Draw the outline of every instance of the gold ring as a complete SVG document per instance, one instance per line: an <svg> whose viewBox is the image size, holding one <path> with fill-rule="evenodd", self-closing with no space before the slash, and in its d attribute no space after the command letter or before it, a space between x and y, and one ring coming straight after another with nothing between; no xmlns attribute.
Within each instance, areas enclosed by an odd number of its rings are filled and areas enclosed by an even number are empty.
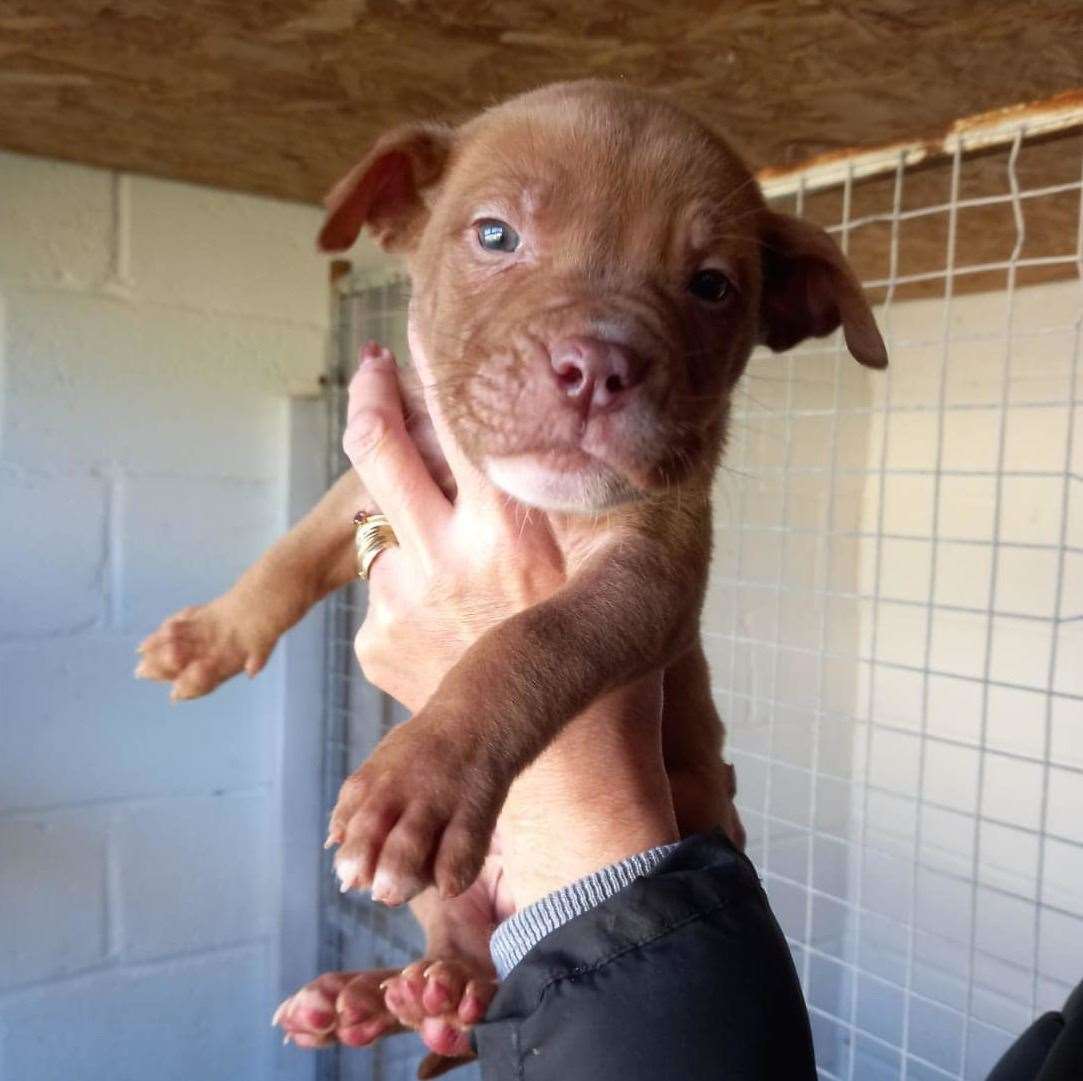
<svg viewBox="0 0 1083 1081"><path fill-rule="evenodd" d="M373 563L382 551L389 547L397 546L397 539L387 517L379 513L370 514L359 511L354 517L357 560L357 574L360 579L367 580Z"/></svg>

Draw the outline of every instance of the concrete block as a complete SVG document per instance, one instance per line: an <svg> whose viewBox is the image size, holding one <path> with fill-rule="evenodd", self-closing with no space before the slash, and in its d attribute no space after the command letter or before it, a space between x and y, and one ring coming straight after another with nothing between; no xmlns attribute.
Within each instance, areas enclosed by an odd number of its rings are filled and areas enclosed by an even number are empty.
<svg viewBox="0 0 1083 1081"><path fill-rule="evenodd" d="M277 902L271 893L274 879L269 840L275 825L270 797L259 795L179 800L124 810L115 823L115 843L119 872L119 927L121 954L126 961L143 960L249 941L270 933Z"/></svg>
<svg viewBox="0 0 1083 1081"><path fill-rule="evenodd" d="M155 477L125 479L120 511L121 558L118 591L123 625L145 634L179 607L209 600L221 593L283 529L278 493L271 484Z"/></svg>
<svg viewBox="0 0 1083 1081"><path fill-rule="evenodd" d="M0 989L73 973L103 960L107 950L105 874L106 829L101 815L80 810L44 816L39 820L10 820L0 823Z"/></svg>
<svg viewBox="0 0 1083 1081"><path fill-rule="evenodd" d="M265 990L269 981L269 967L263 947L236 950L139 971L114 970L0 1001L0 1074L11 1081L190 1081L259 1081L267 1076L274 1035L268 1024L270 1007Z"/></svg>
<svg viewBox="0 0 1083 1081"><path fill-rule="evenodd" d="M102 614L106 505L106 487L102 479L87 475L73 477L28 475L0 466L0 563L4 574L3 602L0 606L0 637L45 634L71 630L91 623Z"/></svg>
<svg viewBox="0 0 1083 1081"><path fill-rule="evenodd" d="M8 152L0 152L0 281L34 288L93 289L108 276L111 261L113 224L112 197L113 176L109 171Z"/></svg>
<svg viewBox="0 0 1083 1081"><path fill-rule="evenodd" d="M130 203L130 273L136 300L327 327L330 313L327 257L318 253L314 242L324 217L321 208L148 177L132 176L127 180Z"/></svg>
<svg viewBox="0 0 1083 1081"><path fill-rule="evenodd" d="M255 685L244 679L229 683L207 698L174 706L168 702L168 687L133 679L135 637L86 635L0 646L0 691L5 719L11 731L19 733L17 753L0 755L0 810L22 810L83 801L166 795L209 795L218 791L252 787L270 781L274 756L269 733L265 690L274 690L265 676Z"/></svg>
<svg viewBox="0 0 1083 1081"><path fill-rule="evenodd" d="M9 460L35 468L48 461L54 468L85 468L96 463L115 463L139 471L263 478L274 475L278 466L286 422L283 398L303 381L315 388L325 359L326 337L320 328L149 305L140 306L102 297L12 290L7 295L6 385L2 419L3 453Z"/></svg>

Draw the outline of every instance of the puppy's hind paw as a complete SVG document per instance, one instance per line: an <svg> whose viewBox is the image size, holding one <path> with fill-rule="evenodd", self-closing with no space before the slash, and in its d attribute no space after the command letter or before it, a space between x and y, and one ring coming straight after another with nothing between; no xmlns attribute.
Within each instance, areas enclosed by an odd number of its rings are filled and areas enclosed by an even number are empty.
<svg viewBox="0 0 1083 1081"><path fill-rule="evenodd" d="M336 1043L354 1047L367 1046L384 1036L401 1031L401 1026L385 1005L380 987L385 980L395 974L397 970L387 969L361 972L326 972L303 987L279 1006L272 1019L272 1025L280 1026L284 1032L285 1042L292 1041L297 1047L313 1049L330 1046Z"/></svg>
<svg viewBox="0 0 1083 1081"><path fill-rule="evenodd" d="M483 1018L496 988L492 970L462 958L437 959L425 959L412 963L386 982L384 997L388 1009L404 1026L415 1028L428 1048L437 1055L457 1060L471 1054L469 1030Z"/></svg>

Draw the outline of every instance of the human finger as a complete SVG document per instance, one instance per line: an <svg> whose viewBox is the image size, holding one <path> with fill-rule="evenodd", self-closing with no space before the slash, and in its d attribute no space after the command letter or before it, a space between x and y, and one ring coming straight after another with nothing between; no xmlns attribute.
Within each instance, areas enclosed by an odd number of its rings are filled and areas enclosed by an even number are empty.
<svg viewBox="0 0 1083 1081"><path fill-rule="evenodd" d="M421 551L431 551L438 543L442 525L451 517L451 505L428 471L417 449L406 430L394 359L390 352L370 341L363 349L359 367L350 383L347 423L342 445L371 498L391 523L399 542Z"/></svg>

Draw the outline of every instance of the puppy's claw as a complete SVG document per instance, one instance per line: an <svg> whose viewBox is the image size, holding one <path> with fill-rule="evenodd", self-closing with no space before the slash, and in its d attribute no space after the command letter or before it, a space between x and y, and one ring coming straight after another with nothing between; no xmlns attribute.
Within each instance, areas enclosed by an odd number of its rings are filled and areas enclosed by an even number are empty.
<svg viewBox="0 0 1083 1081"><path fill-rule="evenodd" d="M287 998L281 1003L279 1005L272 1016L271 1023L272 1028L276 1027L285 1011L291 999Z"/></svg>
<svg viewBox="0 0 1083 1081"><path fill-rule="evenodd" d="M391 907L397 906L402 903L401 892L397 887L392 876L385 871L378 871L375 876L371 888L371 894L373 899Z"/></svg>
<svg viewBox="0 0 1083 1081"><path fill-rule="evenodd" d="M335 865L335 870L340 882L340 892L345 893L356 884L359 867L357 859L347 858L337 862Z"/></svg>

